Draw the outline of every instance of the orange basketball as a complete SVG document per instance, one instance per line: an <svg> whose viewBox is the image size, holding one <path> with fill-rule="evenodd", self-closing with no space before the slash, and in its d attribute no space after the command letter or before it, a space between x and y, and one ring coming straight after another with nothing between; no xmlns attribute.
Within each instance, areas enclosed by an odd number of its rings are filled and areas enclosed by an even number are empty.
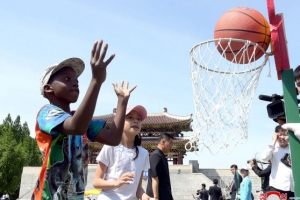
<svg viewBox="0 0 300 200"><path fill-rule="evenodd" d="M248 40L259 45L266 51L269 45L271 36L269 23L263 15L255 9L246 7L238 7L230 10L223 14L218 21L215 27L214 32L214 39L223 38L232 38L239 39ZM255 50L255 56L251 58L245 58L240 59L243 53L241 49L244 45L244 43L232 41L230 44L230 48L227 47L229 41L221 41L220 46L218 46L218 50L221 54L225 49L225 54L222 54L227 60L237 63L247 63L252 62L260 58L264 53L260 48L256 48L252 45L249 46L247 50L248 55L252 55L253 51ZM236 52L236 59L234 59L234 55Z"/></svg>

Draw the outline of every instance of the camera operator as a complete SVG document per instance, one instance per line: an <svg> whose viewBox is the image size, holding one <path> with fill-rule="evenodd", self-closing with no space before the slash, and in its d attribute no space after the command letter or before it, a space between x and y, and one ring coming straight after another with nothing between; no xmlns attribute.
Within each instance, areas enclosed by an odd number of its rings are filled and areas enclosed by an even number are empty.
<svg viewBox="0 0 300 200"><path fill-rule="evenodd" d="M289 146L287 133L280 125L275 128L275 132L272 138L272 143L265 148L261 155L262 161L266 161L270 160L272 164L271 166L270 183L269 191L277 191L281 193L287 193L287 200L290 197L294 197L294 190L292 170L290 164L287 159L290 153L290 148Z"/></svg>
<svg viewBox="0 0 300 200"><path fill-rule="evenodd" d="M269 190L269 179L271 172L271 163L268 165L266 169L263 169L263 170L258 167L256 159L251 159L253 160L249 160L248 162L257 176L261 177L262 181L262 187L261 187L263 192L265 193L266 192Z"/></svg>

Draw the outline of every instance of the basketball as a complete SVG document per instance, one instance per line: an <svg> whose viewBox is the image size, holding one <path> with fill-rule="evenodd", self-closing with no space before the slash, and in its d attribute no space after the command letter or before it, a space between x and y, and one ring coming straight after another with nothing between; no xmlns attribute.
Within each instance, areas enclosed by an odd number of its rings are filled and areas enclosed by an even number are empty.
<svg viewBox="0 0 300 200"><path fill-rule="evenodd" d="M225 38L232 38L246 40L250 41L259 45L264 51L259 48L255 48L254 45L249 45L248 48L243 48L245 43L241 42L231 41L229 46L228 41L222 40L217 47L218 51L228 60L235 63L247 63L252 62L260 58L264 53L267 49L269 45L271 36L269 23L263 15L255 9L246 7L237 7L230 10L223 14L217 22L214 31L214 39ZM253 54L255 50L255 54L252 56L248 56ZM216 45L219 41L215 41Z"/></svg>

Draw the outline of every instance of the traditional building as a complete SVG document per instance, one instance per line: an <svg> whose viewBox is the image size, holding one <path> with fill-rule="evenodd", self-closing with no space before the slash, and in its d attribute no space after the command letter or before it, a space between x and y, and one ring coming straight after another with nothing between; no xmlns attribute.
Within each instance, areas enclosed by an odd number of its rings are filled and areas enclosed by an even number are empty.
<svg viewBox="0 0 300 200"><path fill-rule="evenodd" d="M178 116L172 115L167 112L167 108L164 108L164 112L158 113L148 114L146 119L142 123L142 128L140 134L142 141L142 147L148 150L149 153L153 152L157 148L158 138L161 133L169 133L173 135L174 139L173 145L171 151L168 155L168 161L172 161L174 165L179 164L183 164L183 160L185 153L186 155L185 144L189 141L189 137L184 137L184 134L181 132L187 132L192 131L191 126L192 118L192 114L188 116ZM95 158L99 153L103 145L103 144L96 142L89 142L89 153L90 163L95 163ZM105 128L109 129L113 121L114 117L116 113L116 109L114 109L112 114L105 115L99 116L95 116L94 119L106 120L106 126Z"/></svg>

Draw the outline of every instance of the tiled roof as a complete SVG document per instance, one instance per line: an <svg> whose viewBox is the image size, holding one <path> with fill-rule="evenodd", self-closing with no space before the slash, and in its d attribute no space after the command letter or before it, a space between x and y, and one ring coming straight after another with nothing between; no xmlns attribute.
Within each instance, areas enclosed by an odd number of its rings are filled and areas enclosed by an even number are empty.
<svg viewBox="0 0 300 200"><path fill-rule="evenodd" d="M158 138L148 138L144 137L146 138L142 138L142 145L140 145L148 150L152 148L153 149L155 149L157 146L158 142ZM189 141L189 138L185 137L184 138L176 137L175 139L174 137L172 149L184 149L184 145ZM103 146L103 144L96 142L90 142L89 140L89 147L90 151L92 148L95 152L96 149L97 153Z"/></svg>
<svg viewBox="0 0 300 200"><path fill-rule="evenodd" d="M157 145L158 143L158 138L150 138L152 139L147 138L143 138L142 141L142 146L145 145L149 145L153 144ZM188 142L189 140L189 139L185 137L186 138L182 138L179 137L175 138L174 137L173 144L173 145L182 144L184 144Z"/></svg>
<svg viewBox="0 0 300 200"><path fill-rule="evenodd" d="M186 123L190 124L192 121L192 115L186 116L178 116L172 115L166 112L164 112L160 113L148 114L147 118L142 122L142 124L149 125L158 125L162 124L166 125L171 124L186 124ZM112 114L103 115L99 116L94 116L93 119L106 120L107 125L108 124L111 124L113 121L115 114L116 113L112 113Z"/></svg>

